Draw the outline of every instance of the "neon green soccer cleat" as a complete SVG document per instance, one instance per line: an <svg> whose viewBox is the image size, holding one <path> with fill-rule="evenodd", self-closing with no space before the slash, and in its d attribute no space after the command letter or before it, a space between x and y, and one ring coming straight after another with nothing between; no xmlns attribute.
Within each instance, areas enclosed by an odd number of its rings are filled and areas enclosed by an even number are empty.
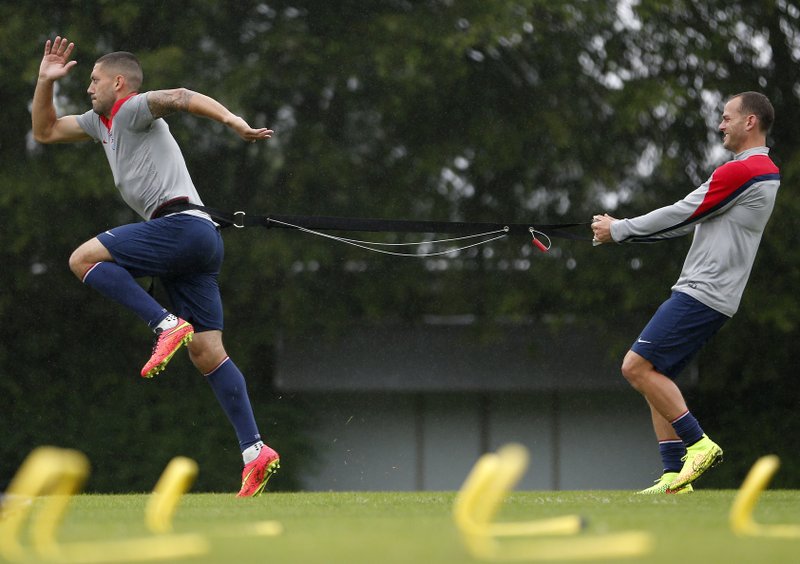
<svg viewBox="0 0 800 564"><path fill-rule="evenodd" d="M688 484L682 488L676 491L668 491L670 485L679 474L676 472L665 472L659 479L655 480L655 485L635 493L638 495L658 495L670 493L675 494L686 494L694 492L691 484Z"/></svg>
<svg viewBox="0 0 800 564"><path fill-rule="evenodd" d="M683 459L684 463L682 468L673 482L669 485L667 493L672 493L695 481L705 472L722 461L723 450L709 438L705 434L699 441L687 448L687 453Z"/></svg>

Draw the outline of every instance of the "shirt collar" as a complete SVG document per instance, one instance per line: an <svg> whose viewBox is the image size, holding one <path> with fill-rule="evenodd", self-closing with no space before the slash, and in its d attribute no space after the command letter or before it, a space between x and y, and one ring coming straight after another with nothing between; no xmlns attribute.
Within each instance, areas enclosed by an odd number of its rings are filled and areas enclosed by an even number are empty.
<svg viewBox="0 0 800 564"><path fill-rule="evenodd" d="M765 146L761 146L757 147L753 147L739 153L734 156L734 160L742 160L756 154L768 154L770 149Z"/></svg>
<svg viewBox="0 0 800 564"><path fill-rule="evenodd" d="M112 121L114 117L124 103L132 97L136 95L138 92L133 92L125 97L116 101L112 108L110 113L110 117L106 118L107 117L101 115L100 118L101 122L108 128L109 132L112 126Z"/></svg>

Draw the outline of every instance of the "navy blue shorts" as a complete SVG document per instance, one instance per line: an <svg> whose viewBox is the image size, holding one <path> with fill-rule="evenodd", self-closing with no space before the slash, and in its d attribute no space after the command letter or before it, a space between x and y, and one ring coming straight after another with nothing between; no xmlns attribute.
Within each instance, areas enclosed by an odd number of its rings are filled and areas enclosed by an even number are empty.
<svg viewBox="0 0 800 564"><path fill-rule="evenodd" d="M729 317L703 304L694 298L682 292L672 292L671 296L659 308L636 340L631 349L652 363L657 371L673 379L677 377L703 345L722 327Z"/></svg>
<svg viewBox="0 0 800 564"><path fill-rule="evenodd" d="M136 277L157 277L163 283L172 305L171 312L193 324L196 331L223 330L223 313L218 281L218 277L224 256L224 247L218 228L208 220L187 214L176 214L149 221L120 226L100 234L96 237L110 253L116 262Z"/></svg>

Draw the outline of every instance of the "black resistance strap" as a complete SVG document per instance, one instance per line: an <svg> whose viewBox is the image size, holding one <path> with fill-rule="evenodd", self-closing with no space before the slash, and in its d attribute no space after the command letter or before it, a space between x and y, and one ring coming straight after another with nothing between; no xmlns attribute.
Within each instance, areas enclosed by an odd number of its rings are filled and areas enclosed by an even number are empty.
<svg viewBox="0 0 800 564"><path fill-rule="evenodd" d="M343 217L283 215L274 214L266 215L251 215L243 211L229 212L205 206L193 204L184 199L169 201L156 210L150 218L155 219L171 213L195 209L203 211L223 227L233 226L239 228L258 226L269 228L303 228L311 230L422 233L445 233L458 234L495 231L504 231L509 234L531 234L531 230L552 237L575 240L591 240L592 236L573 233L566 229L578 227L588 228L590 223L537 224L428 221L355 218Z"/></svg>

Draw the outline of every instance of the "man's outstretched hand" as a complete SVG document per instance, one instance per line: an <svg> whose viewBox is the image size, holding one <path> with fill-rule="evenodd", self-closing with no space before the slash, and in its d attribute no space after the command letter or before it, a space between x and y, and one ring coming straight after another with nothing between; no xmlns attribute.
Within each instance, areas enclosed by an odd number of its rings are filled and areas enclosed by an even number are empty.
<svg viewBox="0 0 800 564"><path fill-rule="evenodd" d="M267 128L252 128L244 119L237 115L228 125L244 140L254 143L259 140L265 139L269 139L274 131Z"/></svg>
<svg viewBox="0 0 800 564"><path fill-rule="evenodd" d="M74 48L74 43L68 42L67 38L62 38L58 35L53 41L47 40L45 44L43 59L40 65L39 79L44 80L55 81L67 75L78 62L70 59L71 54Z"/></svg>

